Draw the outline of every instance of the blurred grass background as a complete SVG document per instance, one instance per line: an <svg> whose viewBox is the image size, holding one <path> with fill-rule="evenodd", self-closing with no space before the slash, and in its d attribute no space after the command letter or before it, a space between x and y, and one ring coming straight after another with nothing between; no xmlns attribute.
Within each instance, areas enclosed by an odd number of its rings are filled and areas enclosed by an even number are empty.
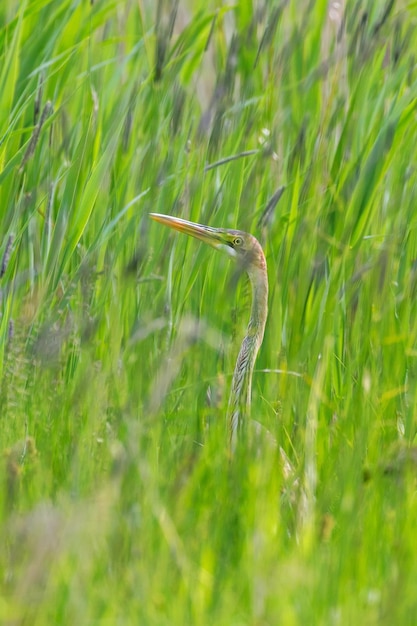
<svg viewBox="0 0 417 626"><path fill-rule="evenodd" d="M2 536L0 622L8 625L81 624L414 624L417 607L416 508L416 259L417 3L389 1L171 1L10 0L0 5L0 327L1 407L0 524ZM263 243L269 268L270 314L254 377L252 415L277 439L276 449L263 441L250 445L230 464L226 453L225 416L234 362L249 314L250 293L245 280L237 281L230 262L212 250L150 222L149 211L173 214L205 224L251 231Z"/></svg>

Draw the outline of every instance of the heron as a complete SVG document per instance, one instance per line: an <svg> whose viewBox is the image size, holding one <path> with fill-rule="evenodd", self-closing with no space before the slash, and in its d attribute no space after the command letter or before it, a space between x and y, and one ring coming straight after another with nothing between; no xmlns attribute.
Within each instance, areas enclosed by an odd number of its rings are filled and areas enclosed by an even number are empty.
<svg viewBox="0 0 417 626"><path fill-rule="evenodd" d="M236 447L239 435L250 412L252 379L255 361L263 340L268 311L268 283L266 259L260 243L253 235L243 231L211 227L172 216L156 213L149 213L152 219L173 229L191 236L227 254L238 263L238 268L248 274L252 289L252 303L249 323L239 351L235 366L232 382L227 414L229 450L233 453Z"/></svg>

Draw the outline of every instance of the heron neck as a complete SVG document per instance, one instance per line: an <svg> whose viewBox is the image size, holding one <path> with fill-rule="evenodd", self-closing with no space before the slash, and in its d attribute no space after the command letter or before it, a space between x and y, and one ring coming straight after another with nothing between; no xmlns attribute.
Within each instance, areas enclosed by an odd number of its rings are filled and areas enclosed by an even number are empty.
<svg viewBox="0 0 417 626"><path fill-rule="evenodd" d="M248 334L255 336L258 343L256 354L263 340L264 333L268 311L268 282L266 268L261 268L257 267L251 269L248 273L252 288L252 300L251 315L248 327Z"/></svg>
<svg viewBox="0 0 417 626"><path fill-rule="evenodd" d="M253 369L258 352L263 340L268 310L268 284L266 263L264 267L251 267L248 271L253 293L251 315L246 335L243 340L236 363L232 383L231 394L229 404L229 424L231 449L233 452L237 439L237 432L242 422L242 417L249 411L251 399L251 389Z"/></svg>

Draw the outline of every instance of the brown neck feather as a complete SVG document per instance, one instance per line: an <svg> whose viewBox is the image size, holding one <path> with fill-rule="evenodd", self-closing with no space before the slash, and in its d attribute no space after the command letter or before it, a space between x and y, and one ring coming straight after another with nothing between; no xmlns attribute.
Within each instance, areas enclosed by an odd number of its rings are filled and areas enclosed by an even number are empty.
<svg viewBox="0 0 417 626"><path fill-rule="evenodd" d="M246 269L249 276L252 288L252 302L251 315L246 335L243 340L236 363L232 383L228 412L228 420L231 452L236 447L238 431L243 425L244 416L249 412L251 399L251 388L253 369L258 352L263 340L268 310L268 285L266 261L260 245L256 242L258 248L256 258Z"/></svg>

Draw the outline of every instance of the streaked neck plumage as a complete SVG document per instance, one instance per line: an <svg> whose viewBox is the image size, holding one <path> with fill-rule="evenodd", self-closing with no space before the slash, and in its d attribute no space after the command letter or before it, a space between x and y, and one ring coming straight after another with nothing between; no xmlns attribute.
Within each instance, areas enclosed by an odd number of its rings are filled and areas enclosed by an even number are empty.
<svg viewBox="0 0 417 626"><path fill-rule="evenodd" d="M252 377L254 366L258 352L263 340L268 310L268 282L266 261L261 247L255 239L256 245L255 252L245 268L249 276L252 289L252 303L251 314L246 336L243 340L236 363L233 378L228 410L229 441L231 453L235 450L238 437L238 432L244 425L245 417L250 411Z"/></svg>

